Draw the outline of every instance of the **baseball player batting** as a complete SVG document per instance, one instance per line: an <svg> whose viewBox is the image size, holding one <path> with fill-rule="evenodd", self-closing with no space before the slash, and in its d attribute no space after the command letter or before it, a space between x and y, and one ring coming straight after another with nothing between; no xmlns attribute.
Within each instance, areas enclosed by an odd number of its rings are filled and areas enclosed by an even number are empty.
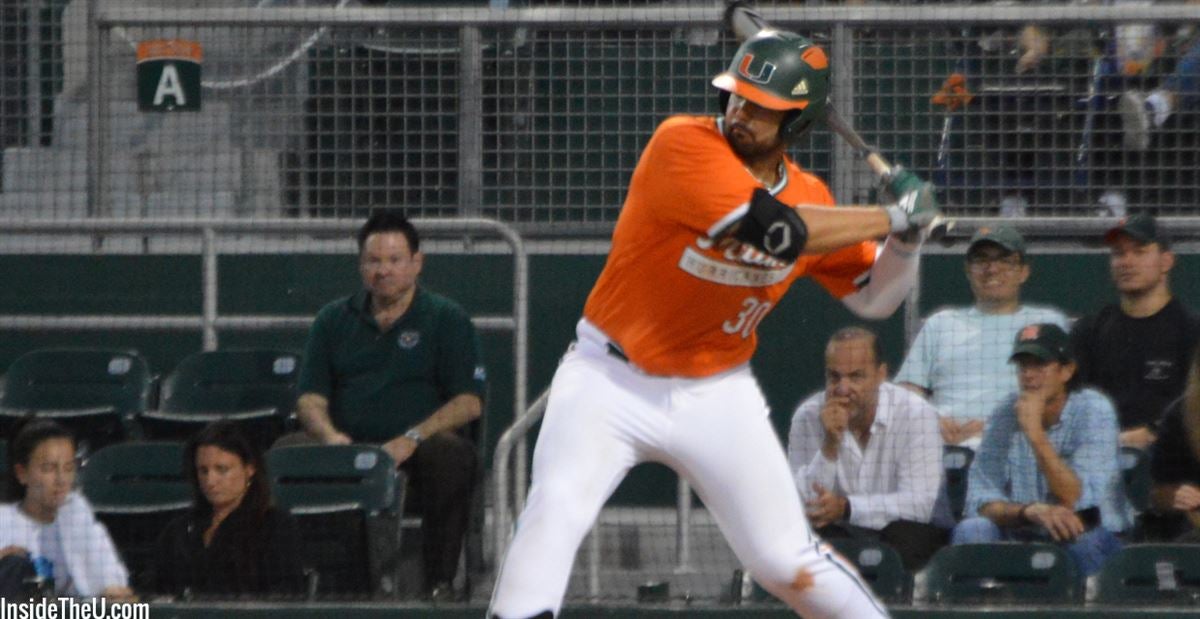
<svg viewBox="0 0 1200 619"><path fill-rule="evenodd" d="M743 43L726 71L712 79L720 97L722 114L716 117L674 116L659 125L636 165L604 269L589 296L574 342L555 374L532 465L532 487L498 577L489 612L500 618L552 617L559 611L578 547L606 500L632 466L645 461L664 462L689 482L707 506L741 562L765 589L805 617L886 617L886 612L856 573L810 531L782 448L768 418L768 407L749 366L759 324L795 280L808 275L859 315L878 319L892 314L916 282L916 258L926 230L940 215L931 187L906 170L893 174L887 187L898 200L890 206L836 207L827 185L786 156L786 146L821 121L829 88L829 63L825 52L802 35L766 29Z"/></svg>

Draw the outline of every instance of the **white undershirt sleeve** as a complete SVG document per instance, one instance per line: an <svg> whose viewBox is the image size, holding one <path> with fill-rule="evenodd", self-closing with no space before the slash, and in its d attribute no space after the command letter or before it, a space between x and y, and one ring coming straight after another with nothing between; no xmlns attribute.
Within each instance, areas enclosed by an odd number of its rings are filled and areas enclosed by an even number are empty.
<svg viewBox="0 0 1200 619"><path fill-rule="evenodd" d="M890 317L907 297L917 280L920 244L905 242L895 235L891 235L886 240L869 272L869 278L866 284L856 292L841 298L844 305L859 317L870 319L881 319Z"/></svg>

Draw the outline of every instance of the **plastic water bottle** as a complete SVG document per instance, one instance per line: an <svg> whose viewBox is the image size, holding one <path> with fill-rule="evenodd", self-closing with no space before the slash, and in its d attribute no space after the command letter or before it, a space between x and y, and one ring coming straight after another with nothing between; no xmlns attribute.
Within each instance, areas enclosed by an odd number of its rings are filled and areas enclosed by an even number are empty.
<svg viewBox="0 0 1200 619"><path fill-rule="evenodd" d="M36 594L45 599L52 599L56 597L55 592L54 566L52 561L48 558L43 556L36 556L32 561L36 576Z"/></svg>

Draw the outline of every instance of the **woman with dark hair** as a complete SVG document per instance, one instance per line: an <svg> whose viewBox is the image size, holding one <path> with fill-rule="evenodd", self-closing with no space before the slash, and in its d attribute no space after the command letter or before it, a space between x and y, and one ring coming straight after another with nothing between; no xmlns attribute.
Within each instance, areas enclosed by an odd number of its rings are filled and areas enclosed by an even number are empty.
<svg viewBox="0 0 1200 619"><path fill-rule="evenodd" d="M72 434L60 424L48 419L29 418L15 428L8 461L8 503L0 506L0 559L7 562L30 560L36 565L40 576L53 578L55 595L72 596L129 598L134 595L128 586L128 574L106 529L96 518L85 498L74 490L76 475L76 443Z"/></svg>
<svg viewBox="0 0 1200 619"><path fill-rule="evenodd" d="M261 455L232 421L218 421L207 426L189 441L184 454L184 474L193 487L194 501L192 510L171 521L160 536L153 570L147 583L149 589L159 593L183 595L299 594L303 589L303 576L298 553L299 537L293 520L285 511L274 506L270 494L267 472Z"/></svg>
<svg viewBox="0 0 1200 619"><path fill-rule="evenodd" d="M1177 541L1200 544L1200 347L1193 353L1183 396L1168 406L1157 431L1159 439L1151 448L1150 472L1153 483L1151 491L1151 503L1163 518L1154 519L1154 537L1174 538L1183 535Z"/></svg>

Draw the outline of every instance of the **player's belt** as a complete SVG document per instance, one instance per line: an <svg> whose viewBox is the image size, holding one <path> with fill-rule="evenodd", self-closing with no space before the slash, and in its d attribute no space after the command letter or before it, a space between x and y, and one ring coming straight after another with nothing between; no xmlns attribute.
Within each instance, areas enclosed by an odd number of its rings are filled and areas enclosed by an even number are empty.
<svg viewBox="0 0 1200 619"><path fill-rule="evenodd" d="M619 346L610 341L606 343L606 352L611 356L616 358L625 363L629 363L629 359Z"/></svg>

